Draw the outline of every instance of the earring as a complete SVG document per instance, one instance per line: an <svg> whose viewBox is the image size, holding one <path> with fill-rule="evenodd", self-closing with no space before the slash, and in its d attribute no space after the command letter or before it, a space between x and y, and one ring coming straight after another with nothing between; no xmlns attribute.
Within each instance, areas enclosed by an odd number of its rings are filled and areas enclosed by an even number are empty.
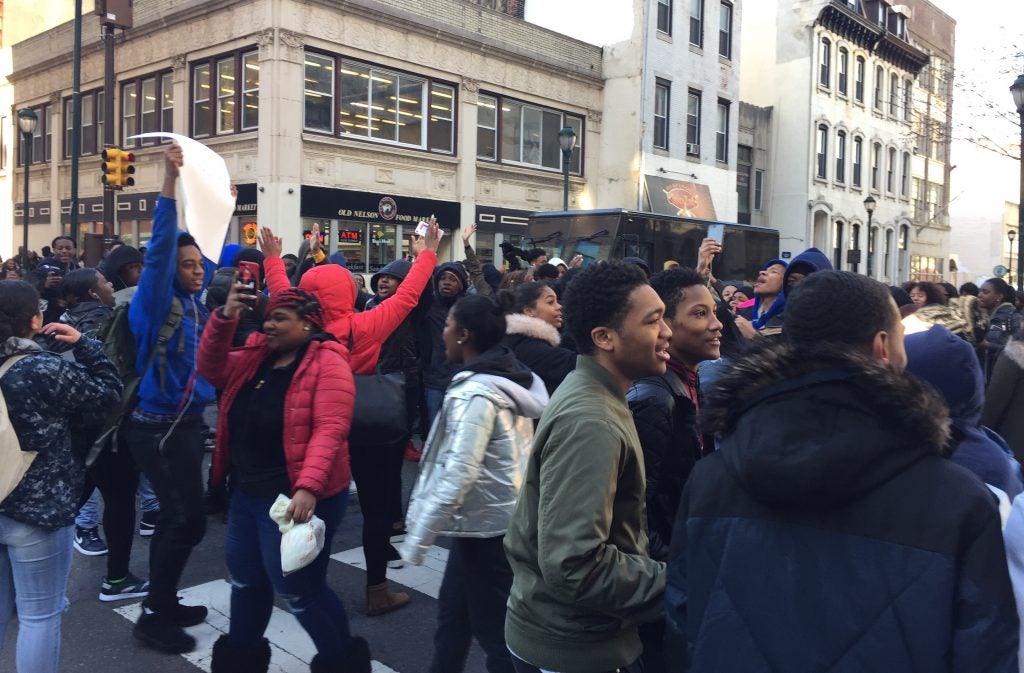
<svg viewBox="0 0 1024 673"><path fill-rule="evenodd" d="M457 344L461 345L462 343L463 345L463 341L461 340L457 340Z"/></svg>
<svg viewBox="0 0 1024 673"><path fill-rule="evenodd" d="M309 331L312 329L308 326L305 326L303 327L304 331Z"/></svg>

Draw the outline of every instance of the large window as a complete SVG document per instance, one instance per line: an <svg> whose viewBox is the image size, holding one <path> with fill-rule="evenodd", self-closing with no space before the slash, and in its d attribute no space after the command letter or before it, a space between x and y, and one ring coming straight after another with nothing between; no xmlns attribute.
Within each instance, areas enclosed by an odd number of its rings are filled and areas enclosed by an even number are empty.
<svg viewBox="0 0 1024 673"><path fill-rule="evenodd" d="M880 176L882 156L882 147L880 143L873 143L871 150L871 180L870 189L878 191L880 184Z"/></svg>
<svg viewBox="0 0 1024 673"><path fill-rule="evenodd" d="M821 124L817 129L816 177L823 179L827 178L828 142L829 129L827 125Z"/></svg>
<svg viewBox="0 0 1024 673"><path fill-rule="evenodd" d="M845 183L846 147L847 135L845 131L839 130L836 135L836 156L835 179L836 183Z"/></svg>
<svg viewBox="0 0 1024 673"><path fill-rule="evenodd" d="M121 106L122 126L121 145L125 147L157 144L160 140L155 138L128 140L129 137L138 133L165 132L173 132L173 104L174 98L171 72L167 72L141 78L122 84Z"/></svg>
<svg viewBox="0 0 1024 673"><path fill-rule="evenodd" d="M908 197L909 193L909 177L911 165L911 154L905 151L902 155L901 178L901 185L900 192L902 197Z"/></svg>
<svg viewBox="0 0 1024 673"><path fill-rule="evenodd" d="M305 113L304 129L452 154L455 146L454 134L456 101L454 86L418 76L385 69L366 63L308 51L305 55L304 101Z"/></svg>
<svg viewBox="0 0 1024 673"><path fill-rule="evenodd" d="M670 83L658 78L655 85L654 114L654 137L653 141L654 147L666 150L669 148L669 125L670 103Z"/></svg>
<svg viewBox="0 0 1024 673"><path fill-rule="evenodd" d="M688 92L687 103L686 142L686 154L692 156L699 156L700 152L701 118L701 91L690 89Z"/></svg>
<svg viewBox="0 0 1024 673"><path fill-rule="evenodd" d="M830 87L831 67L831 41L827 38L823 37L820 41L819 56L819 84L827 88Z"/></svg>
<svg viewBox="0 0 1024 673"><path fill-rule="evenodd" d="M672 34L672 0L657 0L657 31L670 35Z"/></svg>
<svg viewBox="0 0 1024 673"><path fill-rule="evenodd" d="M52 105L46 104L33 107L38 119L37 125L32 137L31 146L31 155L30 160L32 164L45 163L51 161L52 145ZM18 166L23 166L25 161L24 153L27 146L22 141L23 136L18 130L15 122L15 131L18 138L19 156Z"/></svg>
<svg viewBox="0 0 1024 673"><path fill-rule="evenodd" d="M478 140L478 158L551 169L561 169L562 156L558 135L563 126L572 128L576 135L576 145L570 157L570 174L582 175L582 151L584 143L583 121L581 117L515 100L489 95L480 95L478 101Z"/></svg>
<svg viewBox="0 0 1024 673"><path fill-rule="evenodd" d="M726 2L721 2L720 9L719 34L719 54L726 58L731 59L732 55L732 25L733 9L732 5Z"/></svg>
<svg viewBox="0 0 1024 673"><path fill-rule="evenodd" d="M729 152L728 153L729 137L730 111L731 102L719 98L717 107L718 115L718 124L716 132L716 160L720 162L728 162Z"/></svg>
<svg viewBox="0 0 1024 673"><path fill-rule="evenodd" d="M103 91L92 91L81 94L80 156L95 155L103 146ZM73 127L72 98L65 98L63 108L63 114L65 130L62 156L66 159L71 157L71 139Z"/></svg>
<svg viewBox="0 0 1024 673"><path fill-rule="evenodd" d="M889 92L889 107L888 111L890 116L896 116L898 111L899 97L898 88L899 90L899 76L895 73L890 73Z"/></svg>
<svg viewBox="0 0 1024 673"><path fill-rule="evenodd" d="M853 187L858 188L862 187L862 173L863 151L863 139L859 137L854 137L853 143L852 162L852 183Z"/></svg>
<svg viewBox="0 0 1024 673"><path fill-rule="evenodd" d="M755 169L754 196L754 209L758 211L763 210L763 199L765 175L765 171L762 169Z"/></svg>
<svg viewBox="0 0 1024 673"><path fill-rule="evenodd" d="M743 224L751 224L751 187L753 150L750 146L737 145L737 185L738 207L737 222Z"/></svg>
<svg viewBox="0 0 1024 673"><path fill-rule="evenodd" d="M838 71L838 76L837 87L840 94L844 96L848 96L848 78L849 56L849 51L845 48L839 48L837 65Z"/></svg>
<svg viewBox="0 0 1024 673"><path fill-rule="evenodd" d="M897 152L895 148L889 148L887 153L888 155L886 182L886 191L889 193L895 193L895 176L897 156Z"/></svg>
<svg viewBox="0 0 1024 673"><path fill-rule="evenodd" d="M904 79L904 87L903 94L904 102L903 117L905 121L911 121L911 117L913 108L913 85L911 79Z"/></svg>
<svg viewBox="0 0 1024 673"><path fill-rule="evenodd" d="M876 110L881 111L883 106L884 71L883 66L876 66L875 72L874 93L873 105Z"/></svg>
<svg viewBox="0 0 1024 673"><path fill-rule="evenodd" d="M689 0L690 4L689 25L689 42L699 47L703 47L703 8L704 0Z"/></svg>
<svg viewBox="0 0 1024 673"><path fill-rule="evenodd" d="M855 62L855 89L854 96L856 101L860 103L864 103L865 85L865 70L866 66L865 59L861 56L857 56Z"/></svg>
<svg viewBox="0 0 1024 673"><path fill-rule="evenodd" d="M229 134L256 129L258 125L259 107L259 70L258 51L236 53L195 64L192 71L192 128L194 137L204 137Z"/></svg>

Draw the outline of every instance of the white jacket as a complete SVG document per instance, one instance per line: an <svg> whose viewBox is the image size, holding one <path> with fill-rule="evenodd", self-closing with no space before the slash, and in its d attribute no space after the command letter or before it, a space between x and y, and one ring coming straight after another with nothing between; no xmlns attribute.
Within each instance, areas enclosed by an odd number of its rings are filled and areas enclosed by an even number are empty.
<svg viewBox="0 0 1024 673"><path fill-rule="evenodd" d="M529 391L506 378L471 372L461 372L455 375L446 393L442 407L425 442L420 474L406 515L407 534L400 550L401 557L412 564L420 564L437 535L488 538L505 534L521 488L532 444L534 419L539 418L549 398L543 383L535 374Z"/></svg>

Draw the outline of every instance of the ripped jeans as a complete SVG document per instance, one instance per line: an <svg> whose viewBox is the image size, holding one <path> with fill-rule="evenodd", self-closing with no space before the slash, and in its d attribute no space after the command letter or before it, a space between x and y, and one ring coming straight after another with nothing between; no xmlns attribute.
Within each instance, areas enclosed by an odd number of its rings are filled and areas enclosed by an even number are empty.
<svg viewBox="0 0 1024 673"><path fill-rule="evenodd" d="M326 528L324 549L311 564L287 576L282 576L280 550L281 533L268 513L275 499L249 496L236 489L231 494L225 547L227 565L232 584L230 624L228 638L239 646L256 643L262 637L271 617L275 591L284 599L289 610L309 635L321 655L330 660L343 660L351 644L348 619L341 600L327 584L326 577L333 534L343 517L347 504L347 490L318 502L314 514L323 520Z"/></svg>

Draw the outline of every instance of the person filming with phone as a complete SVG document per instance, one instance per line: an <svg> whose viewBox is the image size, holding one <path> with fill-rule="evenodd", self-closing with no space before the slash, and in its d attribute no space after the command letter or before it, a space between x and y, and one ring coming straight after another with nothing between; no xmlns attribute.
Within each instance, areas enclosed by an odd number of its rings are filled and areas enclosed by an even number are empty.
<svg viewBox="0 0 1024 673"><path fill-rule="evenodd" d="M359 662L369 670L369 651L364 639L351 637L344 605L325 582L332 537L345 512L351 478L347 442L355 400L354 380L343 345L325 331L325 313L316 295L302 288L288 288L271 295L261 333L252 333L242 347L231 346L241 316L252 309L257 289L242 266L224 307L213 313L203 335L198 364L200 373L221 391L212 479L216 486L230 473L232 481L226 542L226 560L232 583L230 631L214 644L212 671L243 670L254 673L268 671L271 650L264 634L272 612L275 592L280 594L318 649L310 669L315 672L342 670L342 663ZM288 515L299 524L310 520L314 513L325 522L325 538L322 552L309 565L284 577L281 566L281 533L268 512L279 493L291 497Z"/></svg>

